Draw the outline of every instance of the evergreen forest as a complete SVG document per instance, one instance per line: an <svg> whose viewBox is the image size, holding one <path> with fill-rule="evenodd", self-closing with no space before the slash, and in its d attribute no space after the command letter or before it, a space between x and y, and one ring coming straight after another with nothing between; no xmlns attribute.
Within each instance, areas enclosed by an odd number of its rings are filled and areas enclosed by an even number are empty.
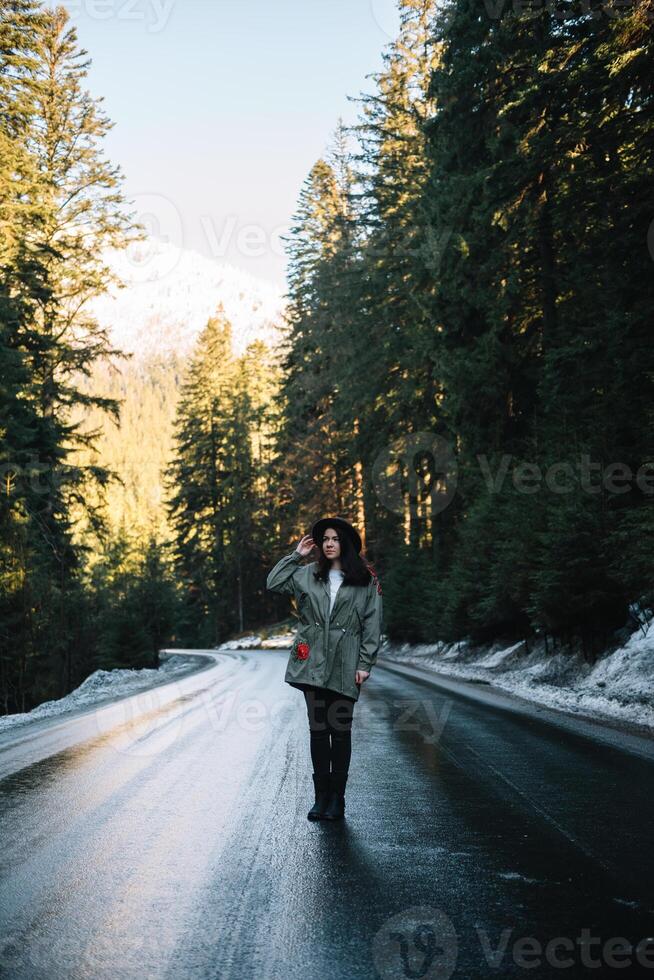
<svg viewBox="0 0 654 980"><path fill-rule="evenodd" d="M104 250L128 247L143 236L103 142L112 124L87 82L89 59L64 8L29 0L0 0L0 712L13 714L66 694L99 668L156 666L161 647L205 647L286 620L288 601L265 590L267 572L321 516L339 514L356 524L384 588L385 634L395 643L544 641L552 651L580 651L591 662L612 646L617 632L654 609L652 542L654 529L654 0L558 0L557 4L469 0L398 0L400 26L366 92L351 94L355 123L335 119L324 154L305 176L284 242L288 259L284 340L278 348L257 340L236 355L231 324L220 303L204 325L192 355L133 363L87 309L113 282Z"/></svg>

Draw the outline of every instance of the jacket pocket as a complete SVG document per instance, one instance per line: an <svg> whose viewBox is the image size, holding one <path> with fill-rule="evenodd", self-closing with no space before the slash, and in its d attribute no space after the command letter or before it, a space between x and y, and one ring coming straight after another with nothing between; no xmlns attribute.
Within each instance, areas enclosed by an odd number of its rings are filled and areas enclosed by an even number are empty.
<svg viewBox="0 0 654 980"><path fill-rule="evenodd" d="M309 624L301 624L298 628L291 648L287 668L287 677L291 679L306 679L311 671L321 667L324 661L324 655L322 637L319 629ZM309 647L307 658L299 658L297 649L302 642Z"/></svg>
<svg viewBox="0 0 654 980"><path fill-rule="evenodd" d="M290 653L292 659L302 659L297 657L297 647L302 643L309 645L309 656L310 658L313 651L313 644L311 635L311 627L305 623L300 623L297 628L295 636L292 644Z"/></svg>

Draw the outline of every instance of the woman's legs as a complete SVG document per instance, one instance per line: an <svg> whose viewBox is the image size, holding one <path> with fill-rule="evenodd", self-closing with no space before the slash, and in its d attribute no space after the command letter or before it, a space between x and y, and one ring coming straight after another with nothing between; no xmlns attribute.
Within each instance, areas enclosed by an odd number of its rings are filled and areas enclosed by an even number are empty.
<svg viewBox="0 0 654 980"><path fill-rule="evenodd" d="M307 708L310 732L310 749L314 773L321 775L330 774L330 732L327 722L326 713L327 703L324 689L308 687L303 691Z"/></svg>
<svg viewBox="0 0 654 980"><path fill-rule="evenodd" d="M311 755L314 771L313 777L316 790L316 802L308 814L309 819L320 819L335 820L344 817L345 801L344 794L348 776L351 753L351 730L355 700L330 689L308 687L303 690L309 718Z"/></svg>
<svg viewBox="0 0 654 980"><path fill-rule="evenodd" d="M329 799L323 813L323 820L335 820L343 817L345 808L345 789L348 778L351 750L351 727L355 700L337 692L326 691L327 709L327 721L332 740L330 786Z"/></svg>
<svg viewBox="0 0 654 980"><path fill-rule="evenodd" d="M351 756L351 730L355 700L330 689L312 687L303 690L309 719L311 757L315 773L330 772L330 760L332 771L348 772Z"/></svg>
<svg viewBox="0 0 654 980"><path fill-rule="evenodd" d="M348 773L351 755L351 732L355 700L332 690L326 690L327 712L327 722L331 737L331 764L333 772Z"/></svg>

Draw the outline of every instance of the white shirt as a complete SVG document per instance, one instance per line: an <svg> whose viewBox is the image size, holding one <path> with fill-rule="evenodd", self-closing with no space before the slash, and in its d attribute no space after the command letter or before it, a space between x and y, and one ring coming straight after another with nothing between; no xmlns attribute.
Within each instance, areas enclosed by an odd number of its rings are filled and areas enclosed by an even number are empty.
<svg viewBox="0 0 654 980"><path fill-rule="evenodd" d="M331 613L338 590L343 580L345 573L341 570L330 569L329 573L330 587L330 601L329 612Z"/></svg>

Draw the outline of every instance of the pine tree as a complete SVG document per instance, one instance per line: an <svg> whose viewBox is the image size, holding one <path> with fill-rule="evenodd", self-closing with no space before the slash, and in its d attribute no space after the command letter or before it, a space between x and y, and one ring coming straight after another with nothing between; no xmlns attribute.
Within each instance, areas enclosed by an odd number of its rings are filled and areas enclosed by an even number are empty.
<svg viewBox="0 0 654 980"><path fill-rule="evenodd" d="M352 226L347 159L342 156L342 127L338 127L333 161L319 159L312 169L301 192L288 243L289 277L288 333L284 358L281 363L284 379L277 400L278 406L283 406L284 425L277 441L277 458L288 476L283 489L283 503L279 511L283 537L291 540L316 511L342 512L346 505L344 480L346 469L339 432L344 419L336 414L337 386L344 383L344 368L350 357L351 339L346 326L347 282L353 255L351 238Z"/></svg>
<svg viewBox="0 0 654 980"><path fill-rule="evenodd" d="M5 703L31 700L38 670L46 663L57 695L69 691L73 676L71 607L78 601L81 550L73 542L76 506L85 511L85 489L91 481L103 486L111 475L102 467L71 467L73 450L92 445L93 435L71 420L73 411L96 405L117 417L117 404L82 393L78 381L98 358L113 353L105 335L83 309L86 300L104 289L110 277L99 256L105 244L125 245L131 219L122 213L117 171L103 161L100 143L110 125L82 86L87 66L64 7L48 11L27 2L3 3L0 98L5 112L0 130L0 198L9 220L0 247L0 354L5 382L0 439L5 479L1 518L6 532L2 591L11 633L5 637L18 667L4 671Z"/></svg>
<svg viewBox="0 0 654 980"><path fill-rule="evenodd" d="M437 338L429 312L429 301L436 284L430 265L435 245L424 216L423 195L430 170L425 125L434 109L430 90L431 74L439 59L438 49L431 41L437 4L431 0L400 0L400 33L384 54L384 70L373 76L377 91L361 98L361 120L353 129L360 141L360 152L355 155L358 206L357 217L363 231L361 267L358 271L357 321L352 332L355 344L346 390L350 401L356 404L365 486L371 486L374 462L388 446L406 444L405 435L437 430L440 383L437 370ZM382 552L397 546L407 536L413 548L432 546L435 532L434 514L405 488L403 513L390 514L371 494L367 494L366 523ZM416 473L421 465L415 454L405 462L411 473ZM426 479L433 482L436 473L430 472Z"/></svg>
<svg viewBox="0 0 654 980"><path fill-rule="evenodd" d="M531 554L531 566L512 598L514 627L528 618L533 629L580 634L589 655L607 641L607 631L623 623L628 599L610 557L610 542L633 498L609 493L589 494L577 478L565 495L543 487L528 503L506 489L489 497L475 460L483 452L495 469L503 453L538 464L543 475L560 463L576 471L584 454L604 465L623 460L635 471L652 454L635 419L649 411L653 373L642 310L642 284L647 279L642 241L647 227L644 212L630 206L632 181L646 201L651 188L651 104L642 87L651 44L641 9L618 19L604 17L600 4L587 5L561 22L544 9L521 14L507 9L494 18L480 17L477 5L462 0L445 5L435 33L444 57L431 86L439 107L429 127L433 163L428 205L435 228L451 226L456 231L440 265L441 286L433 309L443 326L444 411L460 446L460 490L467 521L485 514L484 539L498 542L512 529L512 555ZM465 601L471 629L481 620L506 622L506 588L496 574L499 543L480 566L479 525L476 534L460 533L456 564L467 566L466 547L476 565L474 590L484 597L477 603L453 576L452 603Z"/></svg>
<svg viewBox="0 0 654 980"><path fill-rule="evenodd" d="M175 424L175 453L166 483L170 493L168 508L175 539L173 553L184 595L183 600L186 611L182 629L188 637L196 637L213 646L221 640L221 623L225 623L228 610L221 575L227 541L224 483L230 474L228 426L229 405L236 372L231 340L231 325L220 307L215 316L210 319L199 338L181 391Z"/></svg>

